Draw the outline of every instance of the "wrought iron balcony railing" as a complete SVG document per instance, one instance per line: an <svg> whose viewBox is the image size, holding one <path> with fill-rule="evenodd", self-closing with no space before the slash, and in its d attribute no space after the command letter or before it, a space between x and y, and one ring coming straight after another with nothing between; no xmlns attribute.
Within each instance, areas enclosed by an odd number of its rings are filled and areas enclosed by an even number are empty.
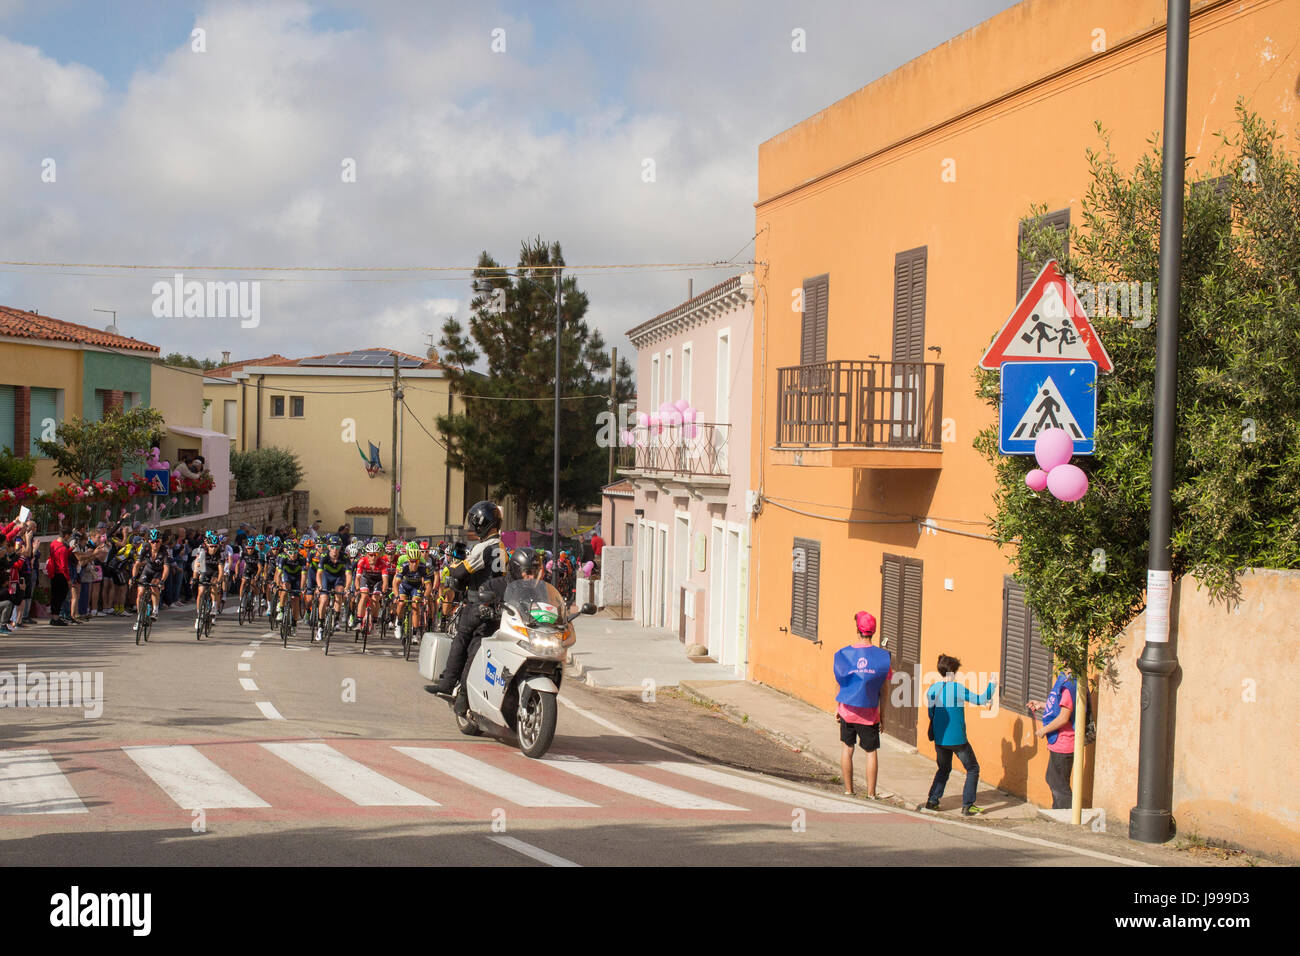
<svg viewBox="0 0 1300 956"><path fill-rule="evenodd" d="M884 448L936 450L941 448L943 368L942 363L840 360L778 369L777 447Z"/></svg>
<svg viewBox="0 0 1300 956"><path fill-rule="evenodd" d="M634 444L621 446L617 454L618 470L653 475L688 477L729 477L728 445L732 425L715 423L694 423L668 426L638 428L633 430Z"/></svg>

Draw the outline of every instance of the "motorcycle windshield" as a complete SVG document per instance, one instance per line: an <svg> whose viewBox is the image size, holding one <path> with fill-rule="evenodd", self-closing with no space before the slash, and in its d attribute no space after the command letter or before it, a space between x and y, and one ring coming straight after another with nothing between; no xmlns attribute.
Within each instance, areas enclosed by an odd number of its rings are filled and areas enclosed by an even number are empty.
<svg viewBox="0 0 1300 956"><path fill-rule="evenodd" d="M559 593L545 581L522 579L510 583L507 587L503 601L521 617L526 625L563 627L567 622L563 600Z"/></svg>

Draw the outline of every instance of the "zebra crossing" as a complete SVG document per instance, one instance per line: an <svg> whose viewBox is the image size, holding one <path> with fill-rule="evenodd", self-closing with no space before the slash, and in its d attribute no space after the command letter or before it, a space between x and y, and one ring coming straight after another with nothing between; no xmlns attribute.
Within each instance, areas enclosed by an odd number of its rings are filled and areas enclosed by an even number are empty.
<svg viewBox="0 0 1300 956"><path fill-rule="evenodd" d="M191 744L146 743L80 748L74 745L0 750L0 817L90 814L127 817L165 815L179 810L258 815L291 812L312 816L347 815L364 808L428 817L486 814L502 804L538 813L610 816L682 815L737 819L761 816L788 818L792 807L815 813L871 817L887 810L758 775L687 761L661 760L638 762L598 755L553 754L538 762L497 744L417 745L391 740L225 741Z"/></svg>

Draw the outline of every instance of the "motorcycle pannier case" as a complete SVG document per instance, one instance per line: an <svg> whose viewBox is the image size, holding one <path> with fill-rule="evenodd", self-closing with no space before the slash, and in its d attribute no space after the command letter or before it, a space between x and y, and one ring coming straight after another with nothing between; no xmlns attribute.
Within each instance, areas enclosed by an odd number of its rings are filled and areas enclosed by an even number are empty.
<svg viewBox="0 0 1300 956"><path fill-rule="evenodd" d="M426 680L435 680L439 678L445 668L453 639L448 635L442 633L426 632L420 640L419 657L419 673Z"/></svg>

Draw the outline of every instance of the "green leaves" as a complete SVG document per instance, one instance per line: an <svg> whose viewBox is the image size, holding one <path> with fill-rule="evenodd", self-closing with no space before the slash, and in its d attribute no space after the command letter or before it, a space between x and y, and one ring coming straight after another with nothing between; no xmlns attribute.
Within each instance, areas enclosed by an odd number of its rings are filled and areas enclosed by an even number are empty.
<svg viewBox="0 0 1300 956"><path fill-rule="evenodd" d="M243 452L231 451L230 464L232 474L236 479L236 500L246 500L258 497L260 493L270 497L292 491L302 480L304 473L298 458L291 450L273 446Z"/></svg>
<svg viewBox="0 0 1300 956"><path fill-rule="evenodd" d="M1300 567L1300 247L1300 163L1280 145L1276 131L1238 104L1238 122L1208 180L1190 184L1185 198L1174 479L1172 552L1175 577L1194 571L1218 600L1232 594L1237 571L1245 567ZM1018 577L1041 624L1044 643L1077 672L1086 660L1095 671L1106 667L1121 629L1142 610L1149 534L1150 466L1157 317L1143 328L1134 316L1095 315L1093 321L1117 367L1098 381L1097 454L1075 461L1090 475L1091 491L1081 502L1068 505L1029 491L1022 481L1033 459L998 456L995 429L986 429L974 442L996 470L994 532L1000 543L1017 543ZM1072 232L1063 269L1079 280L1158 284L1161 159L1155 143L1127 175L1118 169L1103 130L1101 150L1087 152L1092 181L1082 204L1082 227ZM1020 252L1023 259L1034 264L1062 253L1054 229L1030 229ZM976 394L996 406L998 374L979 371ZM1105 552L1105 571L1092 571L1094 549Z"/></svg>
<svg viewBox="0 0 1300 956"><path fill-rule="evenodd" d="M122 466L124 459L143 459L153 444L156 433L166 424L162 413L151 407L139 406L126 411L109 414L100 422L89 421L79 416L64 421L57 426L55 440L37 440L36 444L42 455L53 459L55 476L85 480L96 478Z"/></svg>

